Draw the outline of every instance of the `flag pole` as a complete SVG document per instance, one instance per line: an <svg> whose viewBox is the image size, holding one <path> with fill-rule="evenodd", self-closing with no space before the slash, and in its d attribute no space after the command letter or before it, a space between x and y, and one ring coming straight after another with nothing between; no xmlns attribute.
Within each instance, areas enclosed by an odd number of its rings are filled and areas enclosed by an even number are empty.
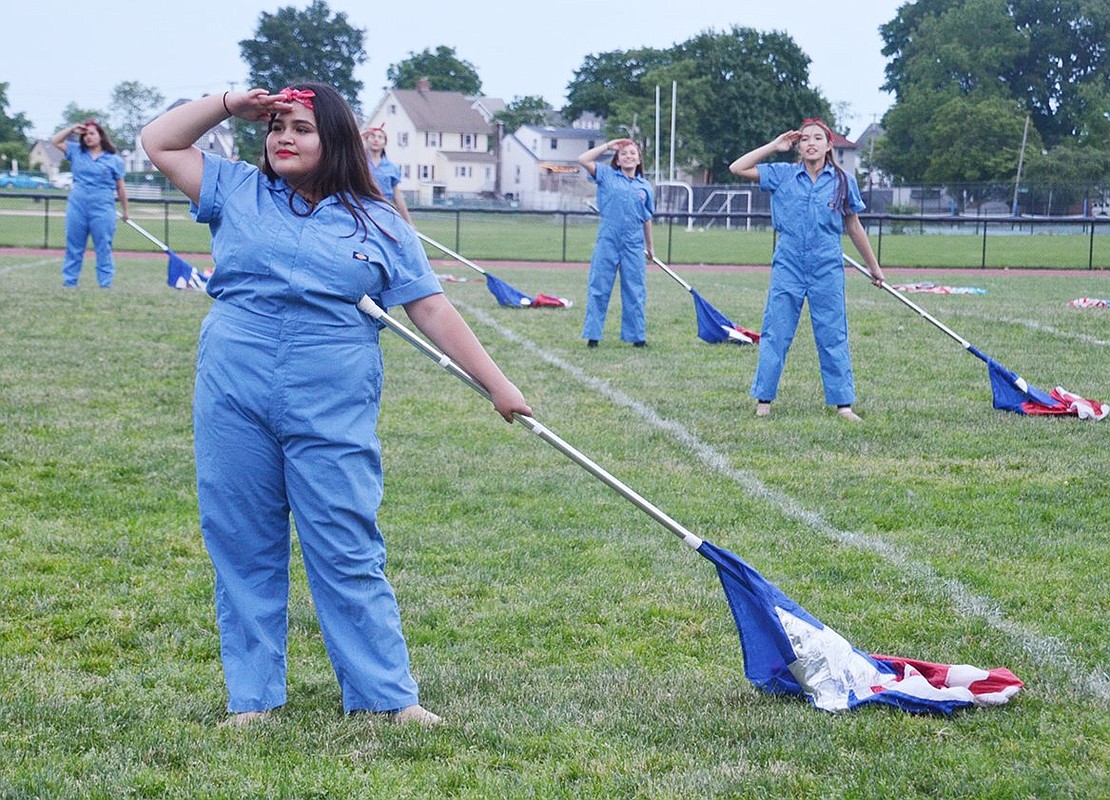
<svg viewBox="0 0 1110 800"><path fill-rule="evenodd" d="M972 346L970 342L960 336L893 287L885 281L881 281L881 287L935 326L955 340L963 347L970 350ZM873 279L871 272L844 252L843 255L844 260L868 277Z"/></svg>
<svg viewBox="0 0 1110 800"><path fill-rule="evenodd" d="M702 540L672 518L531 416L514 413L514 418L546 442L610 487L695 550L702 545ZM461 367L427 341L394 318L367 296L363 296L357 304L359 310L388 327L411 345L487 400L493 399L487 389Z"/></svg>

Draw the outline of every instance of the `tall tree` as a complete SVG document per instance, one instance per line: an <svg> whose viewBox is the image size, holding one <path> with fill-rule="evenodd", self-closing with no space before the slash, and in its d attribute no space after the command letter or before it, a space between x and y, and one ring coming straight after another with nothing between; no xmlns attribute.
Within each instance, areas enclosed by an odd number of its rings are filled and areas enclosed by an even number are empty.
<svg viewBox="0 0 1110 800"><path fill-rule="evenodd" d="M616 51L589 56L568 86L568 105L563 114L572 119L585 110L606 118L610 135L628 135L629 128L638 128L642 144L649 145L654 140L655 86L660 86L668 101L662 102L660 125L669 134L671 82L677 82L676 157L682 166L701 169L709 182L732 181L727 165L740 155L794 126L805 116L831 117L829 102L809 86L809 59L787 34L734 26L723 32L708 30L666 50Z"/></svg>
<svg viewBox="0 0 1110 800"><path fill-rule="evenodd" d="M84 108L71 101L64 108L62 114L62 122L57 129L86 121L91 119L96 121L115 139L110 119L110 115L102 109Z"/></svg>
<svg viewBox="0 0 1110 800"><path fill-rule="evenodd" d="M422 78L428 79L433 90L458 92L470 96L479 95L481 91L481 81L474 65L458 57L454 48L441 45L434 50L426 49L418 54L410 51L408 58L396 64L390 65L387 70L387 78L393 88L404 89L414 89Z"/></svg>
<svg viewBox="0 0 1110 800"><path fill-rule="evenodd" d="M358 98L364 84L354 78L354 69L368 59L364 47L365 30L351 26L343 12L333 14L324 0L313 0L302 12L292 6L279 8L275 13L261 12L254 37L239 41L241 56L250 69L248 84L276 91L294 81L313 80L323 81L335 87L357 113L360 107ZM236 138L243 159L254 160L261 154L261 126L236 121Z"/></svg>
<svg viewBox="0 0 1110 800"><path fill-rule="evenodd" d="M885 140L880 147L882 169L909 181L923 180L927 174L947 173L958 160L968 171L963 180L979 173L975 159L954 159L949 145L933 151L928 143L945 139L935 128L941 123L936 112L962 97L961 108L993 134L988 116L977 111L992 108L991 99L1000 99L1022 119L1029 113L1037 136L1049 150L1066 142L1082 141L1094 149L1110 148L1110 143L1093 132L1103 130L1110 82L1110 4L1104 0L919 0L901 5L895 18L880 28L889 61L884 88L895 93L897 101L884 118ZM1020 146L1020 132L1009 148ZM1016 173L1016 160L1009 170L1011 179ZM1103 163L1093 156L1091 163Z"/></svg>
<svg viewBox="0 0 1110 800"><path fill-rule="evenodd" d="M131 149L143 125L150 120L153 113L160 111L165 97L153 87L146 86L137 81L125 81L116 85L113 90L110 106L115 121L114 130L119 139L117 146L127 149Z"/></svg>
<svg viewBox="0 0 1110 800"><path fill-rule="evenodd" d="M10 84L6 82L0 82L0 142L10 143L21 142L26 146L29 141L28 131L31 127L31 123L24 113L9 114L8 108L9 102L7 95L8 88Z"/></svg>

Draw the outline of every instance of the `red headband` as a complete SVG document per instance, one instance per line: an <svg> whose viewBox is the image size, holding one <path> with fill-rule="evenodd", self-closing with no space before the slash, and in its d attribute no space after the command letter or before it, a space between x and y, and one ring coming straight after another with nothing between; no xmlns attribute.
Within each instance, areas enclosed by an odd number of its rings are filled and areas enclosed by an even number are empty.
<svg viewBox="0 0 1110 800"><path fill-rule="evenodd" d="M275 94L282 98L286 103L297 102L314 111L313 99L316 95L313 90L303 90L286 87Z"/></svg>
<svg viewBox="0 0 1110 800"><path fill-rule="evenodd" d="M832 142L834 134L830 127L825 122L819 118L804 118L800 126L803 128L810 125L815 125L821 128L825 133L830 143Z"/></svg>

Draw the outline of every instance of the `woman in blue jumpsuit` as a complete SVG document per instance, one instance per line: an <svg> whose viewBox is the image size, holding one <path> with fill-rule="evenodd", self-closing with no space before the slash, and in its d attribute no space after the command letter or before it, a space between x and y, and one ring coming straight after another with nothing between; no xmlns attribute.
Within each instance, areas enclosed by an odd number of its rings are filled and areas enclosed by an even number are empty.
<svg viewBox="0 0 1110 800"><path fill-rule="evenodd" d="M855 179L841 170L833 160L833 132L821 120L805 119L800 129L787 131L761 147L742 156L730 165L731 173L760 182L760 190L772 192L772 221L778 237L772 260L771 281L764 312L756 372L750 393L757 401L756 416L768 416L804 304L807 298L827 405L835 405L841 418L859 422L859 417L854 413L855 389L849 350L844 288L845 284L841 236L846 232L873 275L875 285L881 285L884 276L857 215L864 207ZM800 160L796 163L759 163L773 154L788 152L797 144Z"/></svg>
<svg viewBox="0 0 1110 800"><path fill-rule="evenodd" d="M383 127L368 127L361 134L366 147L367 158L373 179L386 199L393 204L405 221L412 225L412 220L402 193L398 192L398 186L401 181L400 169L387 158L385 151L387 136Z"/></svg>
<svg viewBox="0 0 1110 800"><path fill-rule="evenodd" d="M194 401L195 451L202 534L216 572L216 607L231 724L247 724L286 702L286 646L292 514L326 648L340 686L344 711L388 712L397 721L433 725L441 719L419 705L394 595L384 573L385 548L376 518L383 490L380 447L375 434L382 380L379 326L355 307L368 294L384 307L401 304L414 324L491 392L496 410L510 422L514 413L531 414L519 390L505 378L440 289L414 233L372 184L353 112L331 86L309 83L273 94L262 89L209 96L177 107L147 125L141 136L152 162L192 200L195 219L210 224L216 268L206 287L214 302L200 333ZM231 114L250 121L269 120L262 168L201 153L192 142Z"/></svg>
<svg viewBox="0 0 1110 800"><path fill-rule="evenodd" d="M622 312L621 317L621 339L638 347L646 345L646 270L645 249L649 257L653 254L652 221L654 210L654 193L651 184L643 176L640 148L629 139L615 139L584 152L577 160L598 186L597 201L600 218L599 227L588 275L588 293L583 334L589 347L596 347L601 339L612 289L619 271ZM615 152L610 164L598 166L595 161L610 150Z"/></svg>
<svg viewBox="0 0 1110 800"><path fill-rule="evenodd" d="M93 119L59 130L50 141L70 160L73 182L66 208L66 250L62 269L63 285L77 286L87 240L91 235L95 251L97 280L100 287L110 288L114 275L112 246L116 223L116 198L121 203L123 219L128 219L128 201L124 182L125 166L109 137Z"/></svg>

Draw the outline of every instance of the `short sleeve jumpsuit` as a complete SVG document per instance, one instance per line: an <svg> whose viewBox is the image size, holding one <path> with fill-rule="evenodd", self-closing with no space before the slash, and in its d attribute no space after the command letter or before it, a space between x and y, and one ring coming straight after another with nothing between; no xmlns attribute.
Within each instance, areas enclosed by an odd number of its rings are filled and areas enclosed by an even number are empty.
<svg viewBox="0 0 1110 800"><path fill-rule="evenodd" d="M113 241L116 224L117 181L125 177L125 164L118 154L103 151L95 158L76 141L71 140L66 143L66 157L71 163L73 183L66 205L66 248L62 271L63 285L77 286L87 240L91 235L95 252L97 281L102 288L110 287L114 276Z"/></svg>
<svg viewBox="0 0 1110 800"><path fill-rule="evenodd" d="M377 165L368 159L372 177L387 201L393 202L397 187L401 180L400 171L396 164L390 161L383 152Z"/></svg>
<svg viewBox="0 0 1110 800"><path fill-rule="evenodd" d="M588 294L582 338L601 341L611 293L619 269L622 312L621 317L621 339L632 343L646 341L646 271L644 225L654 215L654 197L652 185L643 176L628 177L619 169L608 163L599 163L590 179L598 185L597 198L600 220L596 243L591 259L587 283Z"/></svg>
<svg viewBox="0 0 1110 800"><path fill-rule="evenodd" d="M837 173L831 165L826 165L815 181L810 178L803 164L771 163L758 164L761 190L772 192L772 221L777 237L772 263L771 279L763 317L757 367L750 394L759 401L775 400L788 349L795 335L803 303L808 299L812 328L818 356L826 404L841 406L855 403L854 380L850 358L844 288L843 233L843 212L833 207L837 188ZM853 176L845 176L848 181L848 201L853 214L865 209Z"/></svg>
<svg viewBox="0 0 1110 800"><path fill-rule="evenodd" d="M206 155L199 201L192 209L196 220L210 224L216 268L206 287L215 301L202 326L198 349L194 405L195 446L202 533L216 573L216 608L230 712L261 711L283 705L286 699L286 656L290 513L295 522L309 584L326 647L341 690L343 710L393 711L419 702L395 597L383 571L387 554L376 516L383 490L380 446L376 434L382 378L379 326L354 306L365 293L387 308L442 291L413 233L390 206L367 200L373 223L364 242L349 212L330 196L310 211L298 195L300 215L290 210L290 188L282 179L270 180L255 167Z"/></svg>

